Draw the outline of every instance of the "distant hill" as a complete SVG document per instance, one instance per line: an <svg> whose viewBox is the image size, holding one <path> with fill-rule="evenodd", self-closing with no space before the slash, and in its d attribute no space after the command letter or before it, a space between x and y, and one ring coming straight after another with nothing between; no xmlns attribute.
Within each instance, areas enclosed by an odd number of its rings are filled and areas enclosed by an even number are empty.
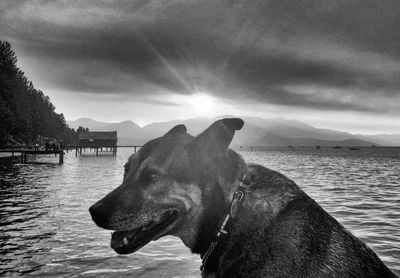
<svg viewBox="0 0 400 278"><path fill-rule="evenodd" d="M128 120L129 121L125 121L118 123L113 123L104 125L94 128L90 130L97 131L117 131L118 136L121 137L126 137L130 138L137 136L137 131L141 129L137 124L132 121Z"/></svg>
<svg viewBox="0 0 400 278"><path fill-rule="evenodd" d="M361 136L368 139L369 140L376 142L381 145L385 145L398 146L400 145L400 134L378 134L376 135L365 135Z"/></svg>
<svg viewBox="0 0 400 278"><path fill-rule="evenodd" d="M243 129L236 133L231 145L242 146L314 146L318 145L323 146L369 146L373 145L390 146L399 145L399 140L400 135L362 135L326 129L316 128L296 120L290 120L282 118L265 119L257 117L241 117L245 122ZM174 126L181 123L186 125L188 129L188 133L195 136L208 127L214 121L219 118L233 116L224 116L216 118L195 118L184 120L176 120L164 122L157 122L141 127L131 121L126 121L119 123L107 123L95 121L87 118L79 119L69 123L82 126L87 127L91 130L104 131L108 131L117 130L119 139L118 145L141 145L154 138L161 136Z"/></svg>
<svg viewBox="0 0 400 278"><path fill-rule="evenodd" d="M349 133L331 130L315 128L296 120L289 120L282 118L266 119L258 118L244 117L243 119L246 123L243 129L234 137L233 144L237 145L252 146L314 146L318 145L323 146L370 146L376 144L374 141L366 140Z"/></svg>
<svg viewBox="0 0 400 278"><path fill-rule="evenodd" d="M72 128L76 129L80 126L89 128L90 131L117 131L118 137L118 145L134 145L132 144L138 145L143 143L143 140L140 140L140 137L137 131L141 129L139 125L129 120L118 123L110 123L97 121L89 118L80 118L74 121L68 121L68 125Z"/></svg>
<svg viewBox="0 0 400 278"><path fill-rule="evenodd" d="M98 127L105 126L103 125L107 125L110 123L97 121L90 118L79 118L78 120L72 121L68 120L67 123L68 124L70 128L78 129L79 126L81 126L85 128L89 128L89 130L92 130Z"/></svg>

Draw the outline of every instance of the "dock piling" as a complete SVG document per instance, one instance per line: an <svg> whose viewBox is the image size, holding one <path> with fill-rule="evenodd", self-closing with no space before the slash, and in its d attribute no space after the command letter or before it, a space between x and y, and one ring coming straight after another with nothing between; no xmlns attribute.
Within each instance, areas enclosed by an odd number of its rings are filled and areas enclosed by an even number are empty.
<svg viewBox="0 0 400 278"><path fill-rule="evenodd" d="M63 164L64 158L64 153L62 150L59 154L59 163L60 165Z"/></svg>

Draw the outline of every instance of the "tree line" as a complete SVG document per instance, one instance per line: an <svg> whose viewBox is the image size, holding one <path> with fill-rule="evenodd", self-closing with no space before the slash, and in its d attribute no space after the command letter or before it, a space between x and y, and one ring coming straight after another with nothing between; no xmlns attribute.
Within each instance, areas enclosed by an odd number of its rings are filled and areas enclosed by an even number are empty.
<svg viewBox="0 0 400 278"><path fill-rule="evenodd" d="M69 128L63 114L59 114L55 112L55 107L51 102L49 97L44 94L41 90L35 89L31 81L29 81L22 70L17 67L17 57L9 42L4 41L0 41L0 145L9 144L13 142L19 142L27 144L34 144L39 136L53 138L66 144L73 144L77 143L77 132L73 129Z"/></svg>

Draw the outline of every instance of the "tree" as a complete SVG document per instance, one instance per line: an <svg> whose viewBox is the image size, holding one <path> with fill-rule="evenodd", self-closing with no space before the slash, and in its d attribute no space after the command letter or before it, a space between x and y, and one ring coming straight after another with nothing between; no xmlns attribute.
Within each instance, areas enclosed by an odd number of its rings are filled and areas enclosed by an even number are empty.
<svg viewBox="0 0 400 278"><path fill-rule="evenodd" d="M49 97L45 95L42 91L35 89L33 84L17 66L17 57L15 53L12 49L10 43L4 41L0 41L0 136L0 145L6 144L10 135L17 141L29 144L35 141L38 135L46 137L52 137L67 143L73 144L77 142L77 133L68 127L63 114L59 114L55 112L55 107L51 102Z"/></svg>

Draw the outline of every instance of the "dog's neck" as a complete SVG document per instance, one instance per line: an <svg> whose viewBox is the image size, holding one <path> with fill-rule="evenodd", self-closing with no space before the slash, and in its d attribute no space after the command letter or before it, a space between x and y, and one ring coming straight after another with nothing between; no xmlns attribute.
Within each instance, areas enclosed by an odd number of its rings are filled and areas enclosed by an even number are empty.
<svg viewBox="0 0 400 278"><path fill-rule="evenodd" d="M184 244L194 253L202 255L206 252L208 247L215 238L215 237L225 213L228 211L228 207L223 200L225 200L225 195L220 187L214 187L213 190L202 196L202 207L194 208L190 211L190 215L187 218L192 220L187 221L179 230L176 236L180 237ZM222 200L218 202L214 200Z"/></svg>
<svg viewBox="0 0 400 278"><path fill-rule="evenodd" d="M218 221L219 225L215 228L214 226L214 233L212 233L214 236L213 240L209 243L207 249L204 248L206 245L201 244L201 248L200 253L202 259L202 263L201 270L203 276L208 277L214 272L217 271L220 258L222 253L225 248L226 243L230 240L230 234L236 218L237 217L241 207L243 198L244 198L246 189L246 185L249 181L245 179L247 175L243 175L242 179L239 180L239 184L235 186L235 190L232 195L231 193L227 195L232 196L230 197L229 206L225 208L223 218ZM220 211L224 211L222 210L215 210L215 212ZM207 238L207 242L211 239ZM209 238L210 233L207 234Z"/></svg>
<svg viewBox="0 0 400 278"><path fill-rule="evenodd" d="M180 227L175 235L181 238L183 242L193 253L200 254L201 258L206 253L211 243L215 240L220 227L226 215L230 210L231 203L233 195L237 188L244 174L248 171L247 166L241 156L230 150L228 161L218 161L218 167L213 167L213 165L206 165L211 169L220 168L223 164L223 171L219 171L213 174L212 170L205 176L198 180L207 181L207 184L200 185L202 188L201 201L202 205L198 207L191 209L184 226ZM229 240L230 234L222 241L218 243L218 247L211 253L213 253L207 261L207 271L218 268L218 262L225 245L226 240ZM205 175L208 172L204 171Z"/></svg>

